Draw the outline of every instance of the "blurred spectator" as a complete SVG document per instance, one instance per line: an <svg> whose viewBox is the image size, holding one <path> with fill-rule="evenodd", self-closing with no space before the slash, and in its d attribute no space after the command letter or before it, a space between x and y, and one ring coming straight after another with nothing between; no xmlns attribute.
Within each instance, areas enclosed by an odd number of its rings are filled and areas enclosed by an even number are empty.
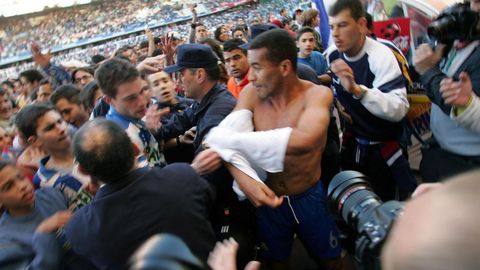
<svg viewBox="0 0 480 270"><path fill-rule="evenodd" d="M49 81L45 79L44 78L41 82L40 80L40 84L39 88L37 92L37 97L36 102L41 103L47 103L53 91L52 87Z"/></svg>
<svg viewBox="0 0 480 270"><path fill-rule="evenodd" d="M314 9L309 9L305 11L304 11L302 15L302 26L306 26L310 27L314 29L318 27L320 24L320 15L318 10ZM316 45L315 47L317 51L323 52L322 42L320 34L315 30L316 34Z"/></svg>
<svg viewBox="0 0 480 270"><path fill-rule="evenodd" d="M53 104L61 115L64 121L68 123L78 129L89 119L89 115L83 104L80 99L81 90L76 86L71 84L67 84L60 87L55 90L51 96L50 99L51 104Z"/></svg>
<svg viewBox="0 0 480 270"><path fill-rule="evenodd" d="M229 35L228 32L229 32L226 26L222 25L215 29L214 36L215 39L222 44L229 39Z"/></svg>
<svg viewBox="0 0 480 270"><path fill-rule="evenodd" d="M92 68L86 67L82 67L75 69L72 73L72 77L73 83L77 85L82 88L86 86L89 83L94 80L94 71Z"/></svg>

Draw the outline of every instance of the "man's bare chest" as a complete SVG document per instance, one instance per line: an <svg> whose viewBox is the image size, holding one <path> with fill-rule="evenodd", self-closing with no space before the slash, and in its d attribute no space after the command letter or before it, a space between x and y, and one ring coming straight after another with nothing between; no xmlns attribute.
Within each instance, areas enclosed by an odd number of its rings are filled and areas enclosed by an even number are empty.
<svg viewBox="0 0 480 270"><path fill-rule="evenodd" d="M270 105L256 106L253 117L254 122L255 130L259 131L264 130L268 130L285 127L296 127L302 113L304 109L299 103L297 106L292 106L283 110L274 110Z"/></svg>

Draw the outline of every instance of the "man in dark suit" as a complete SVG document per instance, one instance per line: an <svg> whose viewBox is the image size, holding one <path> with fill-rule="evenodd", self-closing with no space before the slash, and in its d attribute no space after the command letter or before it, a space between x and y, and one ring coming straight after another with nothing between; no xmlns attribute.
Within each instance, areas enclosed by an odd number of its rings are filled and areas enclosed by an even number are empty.
<svg viewBox="0 0 480 270"><path fill-rule="evenodd" d="M93 182L101 185L92 203L77 211L65 228L67 238L76 252L89 260L99 269L124 269L129 258L140 245L151 236L158 233L171 233L181 238L198 258L205 260L214 245L213 229L207 219L208 213L207 209L213 197L207 183L201 179L190 165L179 163L160 168L136 168L134 161L134 148L128 136L122 128L107 120L97 119L86 124L78 131L74 140L74 154L83 171L89 174Z"/></svg>

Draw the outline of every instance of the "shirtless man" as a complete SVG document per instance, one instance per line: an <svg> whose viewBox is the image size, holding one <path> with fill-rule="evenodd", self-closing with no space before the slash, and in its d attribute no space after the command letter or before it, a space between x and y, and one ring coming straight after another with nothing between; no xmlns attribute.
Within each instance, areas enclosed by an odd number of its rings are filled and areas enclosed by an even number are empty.
<svg viewBox="0 0 480 270"><path fill-rule="evenodd" d="M327 269L341 269L340 250L337 234L333 220L326 211L325 202L325 192L321 183L321 158L325 146L329 121L329 109L334 97L329 89L299 79L296 74L296 64L297 58L295 42L286 31L280 29L267 31L256 38L249 44L248 59L250 66L249 79L251 83L242 92L235 110L250 110L253 114L254 130L272 132L281 128L292 127L286 148L282 171L278 173L268 173L266 185L255 180L233 165L227 165L240 188L254 205L259 207L257 215L260 235L267 248L264 256L271 262L274 269L288 269L288 262L295 233L318 262L326 263ZM239 151L250 160L247 153Z"/></svg>

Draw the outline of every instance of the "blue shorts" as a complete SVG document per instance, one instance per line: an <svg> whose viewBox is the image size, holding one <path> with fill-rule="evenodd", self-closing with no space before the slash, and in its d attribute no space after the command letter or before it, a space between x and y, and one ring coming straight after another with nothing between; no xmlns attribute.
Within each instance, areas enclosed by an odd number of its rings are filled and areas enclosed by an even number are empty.
<svg viewBox="0 0 480 270"><path fill-rule="evenodd" d="M261 241L266 245L264 254L265 258L277 261L286 261L290 256L295 232L309 253L319 259L328 259L337 257L341 255L341 249L338 236L338 232L335 225L333 217L329 214L326 208L326 195L320 180L315 185L302 194L294 196L285 196L282 204L277 208L272 208L265 206L258 208L257 215L257 219Z"/></svg>

